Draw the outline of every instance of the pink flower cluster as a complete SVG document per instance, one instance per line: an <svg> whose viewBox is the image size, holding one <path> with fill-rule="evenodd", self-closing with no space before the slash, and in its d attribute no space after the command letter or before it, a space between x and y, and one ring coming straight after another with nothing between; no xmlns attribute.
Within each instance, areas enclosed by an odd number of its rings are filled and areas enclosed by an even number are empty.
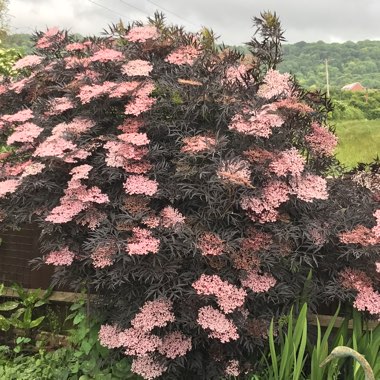
<svg viewBox="0 0 380 380"><path fill-rule="evenodd" d="M340 273L341 281L343 286L350 289L354 289L358 292L355 300L353 305L360 311L368 311L370 314L375 315L380 319L380 293L373 288L372 281L363 271L347 268Z"/></svg>
<svg viewBox="0 0 380 380"><path fill-rule="evenodd" d="M250 289L255 293L259 293L268 291L271 288L276 285L276 280L272 275L268 274L260 274L256 271L250 271L244 279L241 279L241 282L242 286Z"/></svg>
<svg viewBox="0 0 380 380"><path fill-rule="evenodd" d="M103 268L109 266L113 264L113 257L117 252L117 248L115 245L106 243L101 245L94 250L91 255L92 262L94 267L97 268Z"/></svg>
<svg viewBox="0 0 380 380"><path fill-rule="evenodd" d="M138 89L134 95L134 99L128 103L125 107L124 113L127 115L131 115L138 116L142 113L150 110L153 105L156 101L156 99L149 96L155 88L153 82L147 82Z"/></svg>
<svg viewBox="0 0 380 380"><path fill-rule="evenodd" d="M293 178L291 182L292 192L300 199L306 202L311 202L315 199L319 199L323 200L328 199L327 183L325 179L319 176L311 174L306 174L306 175Z"/></svg>
<svg viewBox="0 0 380 380"><path fill-rule="evenodd" d="M313 123L311 126L312 132L304 137L311 149L315 154L328 156L332 155L338 143L338 140L336 136L318 123Z"/></svg>
<svg viewBox="0 0 380 380"><path fill-rule="evenodd" d="M161 343L161 339L155 335L142 330L143 329L137 329L132 327L123 331L119 333L119 339L121 346L125 347L126 349L125 353L128 355L139 356L144 356L155 351Z"/></svg>
<svg viewBox="0 0 380 380"><path fill-rule="evenodd" d="M272 128L277 128L283 125L284 121L279 115L273 112L273 107L269 106L264 106L259 110L255 113L247 112L246 111L242 114L238 114L233 117L230 124L228 128L231 130L244 134L251 135L259 137L268 138L272 133Z"/></svg>
<svg viewBox="0 0 380 380"><path fill-rule="evenodd" d="M50 136L37 147L33 155L33 156L44 157L51 157L60 158L69 163L74 163L78 160L87 158L91 153L88 151L78 148L76 144L66 139L71 135L77 136L87 131L95 125L95 123L89 119L77 117L68 123L61 123L54 127L52 131L52 135Z"/></svg>
<svg viewBox="0 0 380 380"><path fill-rule="evenodd" d="M195 61L198 57L200 55L201 51L195 47L190 45L186 45L188 46L182 46L172 52L166 57L165 61L172 64L179 65L193 65Z"/></svg>
<svg viewBox="0 0 380 380"><path fill-rule="evenodd" d="M261 223L273 222L277 220L278 214L277 208L288 200L290 191L289 187L284 182L278 181L272 181L263 188L261 197L246 196L242 198L240 204L243 210L245 210L250 218L254 221Z"/></svg>
<svg viewBox="0 0 380 380"><path fill-rule="evenodd" d="M65 48L67 52L78 51L82 51L87 49L89 47L86 44L77 42L72 43L68 44L67 44Z"/></svg>
<svg viewBox="0 0 380 380"><path fill-rule="evenodd" d="M122 347L126 348L125 354L136 356L133 360L132 371L142 376L146 379L152 379L162 374L167 368L159 363L153 354L156 351L170 359L174 359L178 357L183 356L192 348L191 338L185 336L182 332L178 331L171 332L165 335L161 338L151 332L156 327L165 327L168 323L176 321L172 309L172 303L165 299L158 299L153 301L147 301L144 305L131 321L132 327L125 330L121 331L116 327L108 325L101 326L99 333L99 340L102 345L109 348L117 348Z"/></svg>
<svg viewBox="0 0 380 380"><path fill-rule="evenodd" d="M339 238L342 243L347 244L358 244L364 246L368 246L378 244L380 244L380 237L375 236L374 231L362 225L357 225L353 230L345 232L339 234Z"/></svg>
<svg viewBox="0 0 380 380"><path fill-rule="evenodd" d="M17 113L9 115L4 115L1 117L1 121L2 120L9 123L22 122L28 121L34 117L32 110L28 109L23 109L25 110L18 111Z"/></svg>
<svg viewBox="0 0 380 380"><path fill-rule="evenodd" d="M155 194L158 190L158 184L155 180L151 180L141 175L130 175L124 184L124 188L127 194L141 194L151 196Z"/></svg>
<svg viewBox="0 0 380 380"><path fill-rule="evenodd" d="M124 59L123 54L119 51L112 49L111 49L104 48L97 51L96 51L90 59L93 62L101 62L118 61Z"/></svg>
<svg viewBox="0 0 380 380"><path fill-rule="evenodd" d="M72 251L70 251L68 247L65 247L57 251L50 252L45 258L45 263L57 266L67 266L71 265L74 259L75 255Z"/></svg>
<svg viewBox="0 0 380 380"><path fill-rule="evenodd" d="M217 256L222 254L225 248L225 244L221 238L215 234L211 232L206 232L200 236L197 242L197 247L201 252L202 255L206 256L208 255Z"/></svg>
<svg viewBox="0 0 380 380"><path fill-rule="evenodd" d="M225 369L225 374L228 376L234 376L236 377L240 375L239 362L238 360L232 359L234 360L229 360Z"/></svg>
<svg viewBox="0 0 380 380"><path fill-rule="evenodd" d="M172 304L169 300L163 299L159 299L152 301L147 301L133 319L132 318L131 324L134 328L139 329L145 332L150 332L156 327L164 327L170 322L174 322L175 317L172 311Z"/></svg>
<svg viewBox="0 0 380 380"><path fill-rule="evenodd" d="M46 218L45 220L56 224L61 223L66 223L70 221L82 211L92 206L93 203L101 204L109 202L109 199L107 195L102 193L100 189L96 186L88 188L81 184L80 179L87 178L88 173L91 169L91 166L87 165L81 165L80 167L74 168L72 172L73 178L68 183L68 188L64 191L65 195L60 200L60 204L51 210L50 214Z"/></svg>
<svg viewBox="0 0 380 380"><path fill-rule="evenodd" d="M133 359L131 368L132 372L133 372L141 376L145 379L150 380L154 379L160 376L167 370L167 366L156 360L151 356L147 355L148 356L143 356Z"/></svg>
<svg viewBox="0 0 380 380"><path fill-rule="evenodd" d="M76 223L83 226L87 226L90 230L95 230L101 223L103 221L107 218L107 214L103 212L98 210L94 207L89 206L89 208L85 210L84 214L79 218L76 219Z"/></svg>
<svg viewBox="0 0 380 380"><path fill-rule="evenodd" d="M128 41L133 42L145 42L148 40L154 40L158 38L159 36L159 32L157 28L153 26L141 26L137 27L134 27L129 31L125 37Z"/></svg>
<svg viewBox="0 0 380 380"><path fill-rule="evenodd" d="M122 66L121 71L124 74L128 76L149 76L150 72L154 69L153 68L152 64L148 61L144 60L132 60Z"/></svg>
<svg viewBox="0 0 380 380"><path fill-rule="evenodd" d="M237 82L241 84L244 84L243 75L244 77L247 73L247 69L248 70L247 66L243 64L238 65L240 66L231 66L226 70L224 83L231 84Z"/></svg>
<svg viewBox="0 0 380 380"><path fill-rule="evenodd" d="M64 38L64 33L59 30L59 29L54 27L47 30L41 38L37 41L36 46L39 49L47 49L51 47L56 43L57 43L61 42Z"/></svg>
<svg viewBox="0 0 380 380"><path fill-rule="evenodd" d="M291 148L291 149L281 152L278 158L272 161L269 166L269 170L273 172L278 176L284 176L290 174L295 176L300 174L303 172L304 168L306 162L304 157L300 155L296 148Z"/></svg>
<svg viewBox="0 0 380 380"><path fill-rule="evenodd" d="M120 331L115 327L107 324L101 326L99 332L99 341L101 345L110 349L117 348L121 347L119 336Z"/></svg>
<svg viewBox="0 0 380 380"><path fill-rule="evenodd" d="M21 178L32 175L36 175L42 172L46 165L41 163L36 162L34 163L29 164L31 165L26 166L21 176Z"/></svg>
<svg viewBox="0 0 380 380"><path fill-rule="evenodd" d="M159 250L160 240L154 237L153 237L152 233L149 229L145 229L136 227L132 229L133 233L132 237L128 241L127 248L128 254L133 255L146 255L150 253L156 254Z"/></svg>
<svg viewBox="0 0 380 380"><path fill-rule="evenodd" d="M174 359L178 357L184 356L187 352L191 350L192 346L191 338L186 336L180 331L174 331L164 336L161 343L158 347L158 352L170 359Z"/></svg>
<svg viewBox="0 0 380 380"><path fill-rule="evenodd" d="M210 137L198 135L197 136L189 137L184 138L183 141L184 144L181 149L181 152L186 153L197 153L211 150L215 148L216 144L216 140L214 137Z"/></svg>
<svg viewBox="0 0 380 380"><path fill-rule="evenodd" d="M0 182L0 198L3 198L6 194L15 192L19 186L21 182L17 179L7 179L9 180L1 181Z"/></svg>
<svg viewBox="0 0 380 380"><path fill-rule="evenodd" d="M160 215L161 221L161 225L166 228L172 228L177 227L185 223L185 218L179 211L175 209L171 206L168 206L161 210Z"/></svg>
<svg viewBox="0 0 380 380"><path fill-rule="evenodd" d="M80 100L82 104L86 104L93 100L107 94L111 98L120 98L126 96L131 96L141 83L136 81L126 82L114 82L106 81L101 84L95 84L82 86L78 95L77 96Z"/></svg>
<svg viewBox="0 0 380 380"><path fill-rule="evenodd" d="M8 145L14 144L15 142L26 143L30 143L34 141L42 132L43 128L39 127L35 124L30 122L27 122L21 125L20 125L15 128L13 133L8 137L7 142Z"/></svg>
<svg viewBox="0 0 380 380"><path fill-rule="evenodd" d="M29 67L33 67L38 65L42 62L43 58L43 57L36 55L28 55L20 59L13 65L13 69L17 70L22 69Z"/></svg>
<svg viewBox="0 0 380 380"><path fill-rule="evenodd" d="M226 281L223 281L219 276L215 275L208 275L202 274L200 278L192 284L193 288L197 291L197 294L204 295L212 295L217 298L217 302L220 307L226 314L230 313L236 309L244 304L247 293L242 289L240 289Z"/></svg>
<svg viewBox="0 0 380 380"><path fill-rule="evenodd" d="M58 115L61 114L67 110L74 108L74 104L69 98L65 97L61 97L59 98L55 98L50 101L50 109L45 114L48 116Z"/></svg>
<svg viewBox="0 0 380 380"><path fill-rule="evenodd" d="M204 306L199 309L198 314L197 322L202 328L206 330L210 330L209 335L210 338L214 338L220 340L223 344L233 340L237 340L239 336L236 326L220 311L210 306Z"/></svg>
<svg viewBox="0 0 380 380"><path fill-rule="evenodd" d="M264 84L260 86L258 92L257 91L258 96L268 99L284 95L285 96L289 96L291 93L291 82L290 80L291 78L289 73L282 74L275 70L270 69L266 74L263 80Z"/></svg>
<svg viewBox="0 0 380 380"><path fill-rule="evenodd" d="M240 186L245 186L252 187L251 180L251 172L249 168L249 164L247 161L239 160L237 161L226 161L222 162L217 171L217 176L222 180L229 183Z"/></svg>
<svg viewBox="0 0 380 380"><path fill-rule="evenodd" d="M312 112L314 111L311 107L304 103L300 102L297 98L293 97L290 97L285 99L279 100L275 102L275 106L279 109L284 109L305 114Z"/></svg>

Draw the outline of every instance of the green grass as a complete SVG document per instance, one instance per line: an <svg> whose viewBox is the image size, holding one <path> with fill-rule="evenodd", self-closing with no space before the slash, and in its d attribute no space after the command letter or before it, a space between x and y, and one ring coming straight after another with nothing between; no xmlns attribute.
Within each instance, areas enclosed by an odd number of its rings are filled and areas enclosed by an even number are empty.
<svg viewBox="0 0 380 380"><path fill-rule="evenodd" d="M341 121L336 123L336 132L339 139L339 143L336 152L336 156L342 164L348 167L354 167L360 162L370 163L378 154L380 157L380 120L354 120L350 121Z"/></svg>

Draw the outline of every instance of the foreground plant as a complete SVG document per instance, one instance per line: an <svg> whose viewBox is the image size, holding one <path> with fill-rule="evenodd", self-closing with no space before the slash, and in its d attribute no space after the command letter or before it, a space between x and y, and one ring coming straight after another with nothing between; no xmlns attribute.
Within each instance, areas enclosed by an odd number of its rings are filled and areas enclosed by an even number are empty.
<svg viewBox="0 0 380 380"><path fill-rule="evenodd" d="M365 380L375 380L374 374L371 367L367 361L364 356L361 355L356 351L348 347L343 346L339 346L334 348L330 355L320 364L321 367L324 366L331 361L335 359L351 357L358 361L362 368L365 374Z"/></svg>
<svg viewBox="0 0 380 380"><path fill-rule="evenodd" d="M277 16L265 13L255 21L258 31L250 46L255 56L250 59L230 50L217 50L210 31L204 30L200 34L187 33L181 28L166 25L159 14L146 25L138 23L113 27L109 36L75 41L67 32L54 29L36 35L36 54L25 57L16 63L20 77L2 84L0 95L2 106L0 122L2 141L13 147L2 159L0 188L1 228L13 228L33 219L41 228L42 262L57 267L56 282L67 282L77 288L84 286L99 295L98 302L107 322L101 328L99 336L102 345L125 353L133 359L132 370L148 379L159 377L211 379L250 370L259 355L257 348L263 345L272 316L286 313L300 296L310 268L316 268L309 298L313 305L332 299L355 299L356 307L378 316L378 305L366 301L378 297L377 262L379 258L376 201L368 191L349 181L326 181L324 174L336 164L332 154L337 141L325 122L331 105L321 94L304 92L290 76L273 70L281 58L282 33ZM360 239L363 227L369 239Z"/></svg>

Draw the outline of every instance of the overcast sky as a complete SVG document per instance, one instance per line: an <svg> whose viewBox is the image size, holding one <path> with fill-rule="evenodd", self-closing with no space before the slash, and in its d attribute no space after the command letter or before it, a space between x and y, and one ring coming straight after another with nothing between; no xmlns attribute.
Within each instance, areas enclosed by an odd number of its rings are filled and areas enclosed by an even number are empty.
<svg viewBox="0 0 380 380"><path fill-rule="evenodd" d="M380 0L217 0L10 0L9 13L13 33L30 33L36 29L43 30L47 27L57 26L68 28L83 35L98 34L109 24L117 22L120 18L125 22L132 20L144 20L158 10L165 13L169 22L185 25L188 30L197 31L203 26L211 27L221 37L220 41L229 44L240 44L249 40L252 33L252 17L265 10L277 11L286 32L285 36L289 42L305 41L309 42L321 40L331 42L355 41L369 39L380 39Z"/></svg>

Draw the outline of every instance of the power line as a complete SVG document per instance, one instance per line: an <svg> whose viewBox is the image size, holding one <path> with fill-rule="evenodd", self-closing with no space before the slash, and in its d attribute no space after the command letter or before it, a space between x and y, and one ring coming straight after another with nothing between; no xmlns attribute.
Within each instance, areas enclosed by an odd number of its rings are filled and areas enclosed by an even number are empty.
<svg viewBox="0 0 380 380"><path fill-rule="evenodd" d="M147 1L156 6L160 8L166 12L170 13L180 19L186 22L187 23L191 24L196 27L198 27L197 25L192 22L189 21L180 16L173 12L165 8L154 2L150 0L147 0Z"/></svg>
<svg viewBox="0 0 380 380"><path fill-rule="evenodd" d="M123 0L121 0L119 1L126 5L139 11L145 14L147 14L147 12L133 5L128 3Z"/></svg>
<svg viewBox="0 0 380 380"><path fill-rule="evenodd" d="M92 0L87 0L90 2L100 7L120 16L120 17L127 18L130 20L132 19L127 16L123 15L118 12L111 9L107 7Z"/></svg>

